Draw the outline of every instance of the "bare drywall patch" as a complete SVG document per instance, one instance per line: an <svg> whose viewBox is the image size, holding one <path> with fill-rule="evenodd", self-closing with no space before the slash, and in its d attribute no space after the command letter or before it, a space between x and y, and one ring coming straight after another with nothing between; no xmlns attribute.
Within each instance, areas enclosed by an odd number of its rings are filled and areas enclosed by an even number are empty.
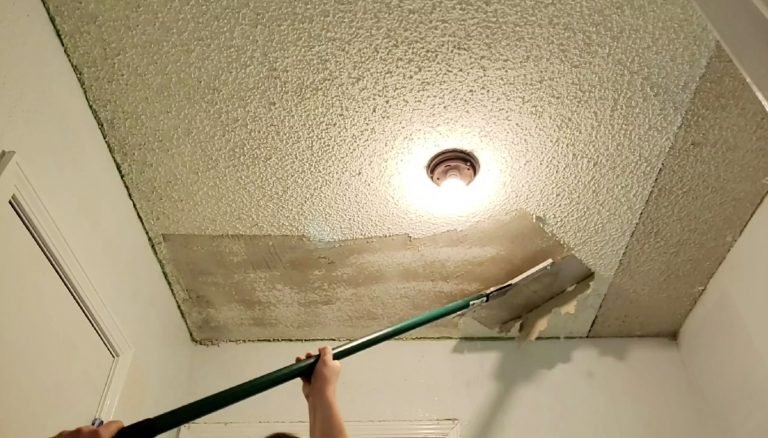
<svg viewBox="0 0 768 438"><path fill-rule="evenodd" d="M596 319L590 336L674 336L768 189L762 182L768 173L768 115L744 78L723 49L719 47L707 68L668 156L665 160L653 190Z"/></svg>
<svg viewBox="0 0 768 438"><path fill-rule="evenodd" d="M354 338L454 300L508 281L547 259L562 257L567 250L556 239L549 235L526 214L481 223L460 231L451 231L421 238L411 238L405 235L334 242L316 242L301 236L234 236L166 235L164 239L173 267L183 284L189 298L181 303L194 336L199 341L229 340ZM476 336L493 334L485 330L472 332L472 325L461 326L455 318L426 328L413 335L419 337ZM532 309L550 299L531 293L529 306L522 297L516 305Z"/></svg>

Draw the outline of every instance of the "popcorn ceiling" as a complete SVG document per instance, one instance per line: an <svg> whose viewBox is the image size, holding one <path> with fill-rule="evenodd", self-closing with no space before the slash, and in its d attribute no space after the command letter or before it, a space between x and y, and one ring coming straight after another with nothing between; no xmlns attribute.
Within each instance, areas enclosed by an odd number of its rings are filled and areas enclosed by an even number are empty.
<svg viewBox="0 0 768 438"><path fill-rule="evenodd" d="M764 197L768 188L760 182L768 167L768 113L723 48L719 46L707 67L670 152L666 158L642 215L614 277L591 332L595 336L675 336L707 284Z"/></svg>
<svg viewBox="0 0 768 438"><path fill-rule="evenodd" d="M524 209L538 216L598 274L595 284L609 284L715 43L705 24L687 0L628 2L618 0L542 2L387 1L334 3L295 1L147 2L46 0L48 7L96 113L152 240L159 244L161 234L305 235L323 241L407 234L418 238ZM429 182L422 169L432 152L457 144L474 151L482 162L472 197L485 196L482 203L456 216L434 214L417 195ZM606 288L592 291L573 319L571 333L586 335ZM177 298L186 296L178 282L173 282Z"/></svg>

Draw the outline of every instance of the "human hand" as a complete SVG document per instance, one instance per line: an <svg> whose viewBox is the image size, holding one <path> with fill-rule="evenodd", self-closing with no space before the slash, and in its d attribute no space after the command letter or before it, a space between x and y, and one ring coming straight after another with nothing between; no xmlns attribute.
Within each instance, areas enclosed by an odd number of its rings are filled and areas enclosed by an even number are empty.
<svg viewBox="0 0 768 438"><path fill-rule="evenodd" d="M111 438L115 436L119 430L123 428L124 424L120 421L110 421L99 427L89 426L85 426L69 431L62 431L53 438Z"/></svg>
<svg viewBox="0 0 768 438"><path fill-rule="evenodd" d="M341 365L339 361L333 359L332 351L329 347L325 346L319 349L319 353L320 357L311 377L312 378L302 377L302 391L308 403L312 398L319 397L335 397L336 389L336 385L338 381L341 369ZM313 353L307 352L304 357L300 356L296 356L296 362L316 356Z"/></svg>

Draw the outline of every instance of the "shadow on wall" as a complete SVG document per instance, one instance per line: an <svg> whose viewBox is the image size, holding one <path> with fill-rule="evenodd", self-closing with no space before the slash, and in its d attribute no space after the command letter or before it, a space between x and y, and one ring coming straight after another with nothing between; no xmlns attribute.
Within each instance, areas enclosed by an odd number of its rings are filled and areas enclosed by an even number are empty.
<svg viewBox="0 0 768 438"><path fill-rule="evenodd" d="M562 341L550 340L527 342L492 341L480 342L469 340L459 340L453 348L453 353L464 354L502 352L498 367L494 375L496 392L484 410L485 416L479 420L474 437L490 437L497 423L508 411L506 407L510 394L523 384L531 380L539 373L550 371L561 365L571 362L575 350L587 348L594 350L600 355L622 360L626 357L629 348L627 342L594 342L586 343L572 339Z"/></svg>

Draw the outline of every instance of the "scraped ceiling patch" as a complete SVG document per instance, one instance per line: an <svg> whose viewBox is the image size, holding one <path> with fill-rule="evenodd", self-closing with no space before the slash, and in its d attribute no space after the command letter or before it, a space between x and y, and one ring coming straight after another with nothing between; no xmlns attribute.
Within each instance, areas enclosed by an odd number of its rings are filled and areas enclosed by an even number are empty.
<svg viewBox="0 0 768 438"><path fill-rule="evenodd" d="M326 243L313 241L301 236L230 236L164 235L173 268L183 284L189 297L181 303L192 334L199 341L290 338L308 339L355 338L455 300L506 282L548 259L561 257L567 251L558 241L548 234L526 213L475 225L461 231L452 231L414 239L404 235ZM418 337L498 336L496 332L474 325L460 326L458 320L448 320L413 333ZM541 297L531 291L532 308L545 303L550 297ZM524 297L519 297L518 307L525 308Z"/></svg>

